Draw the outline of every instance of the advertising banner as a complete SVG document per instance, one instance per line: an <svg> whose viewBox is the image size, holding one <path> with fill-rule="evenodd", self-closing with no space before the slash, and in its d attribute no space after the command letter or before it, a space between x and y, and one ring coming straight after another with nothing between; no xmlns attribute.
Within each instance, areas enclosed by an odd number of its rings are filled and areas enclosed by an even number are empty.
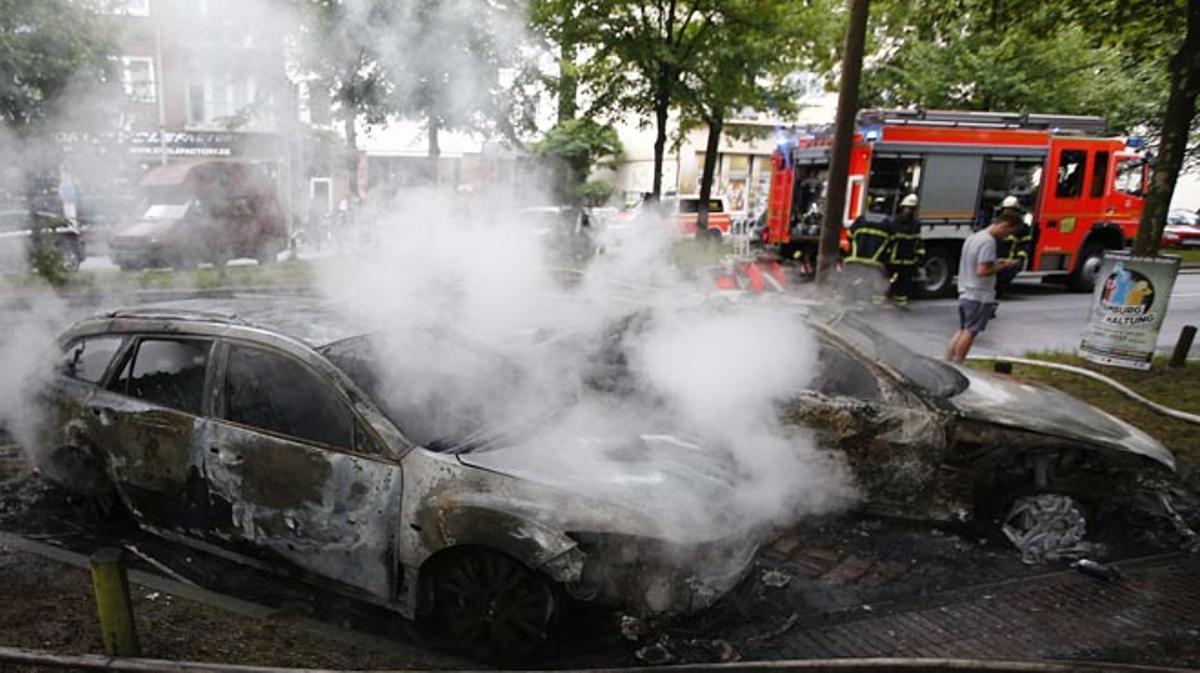
<svg viewBox="0 0 1200 673"><path fill-rule="evenodd" d="M1106 252L1096 280L1089 320L1079 351L1081 357L1100 364L1148 370L1158 342L1158 336L1181 263L1180 258L1168 256L1152 257L1133 257L1126 252Z"/></svg>

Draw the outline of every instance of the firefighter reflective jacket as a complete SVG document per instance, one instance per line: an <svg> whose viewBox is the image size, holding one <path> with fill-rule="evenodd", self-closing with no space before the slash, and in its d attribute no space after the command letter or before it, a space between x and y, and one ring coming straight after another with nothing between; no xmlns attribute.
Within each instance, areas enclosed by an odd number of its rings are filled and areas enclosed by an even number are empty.
<svg viewBox="0 0 1200 673"><path fill-rule="evenodd" d="M894 266L912 266L920 264L924 256L924 249L920 232L920 220L912 214L899 215L895 218L893 226L891 250L888 263Z"/></svg>
<svg viewBox="0 0 1200 673"><path fill-rule="evenodd" d="M1007 259L1022 260L1027 266L1032 244L1032 229L1026 224L1022 223L1015 233L998 242L997 249L997 257L1001 259Z"/></svg>
<svg viewBox="0 0 1200 673"><path fill-rule="evenodd" d="M890 217L880 213L868 213L856 219L849 229L850 254L844 262L873 265L883 267L886 261L885 255L888 251L892 237L893 225Z"/></svg>

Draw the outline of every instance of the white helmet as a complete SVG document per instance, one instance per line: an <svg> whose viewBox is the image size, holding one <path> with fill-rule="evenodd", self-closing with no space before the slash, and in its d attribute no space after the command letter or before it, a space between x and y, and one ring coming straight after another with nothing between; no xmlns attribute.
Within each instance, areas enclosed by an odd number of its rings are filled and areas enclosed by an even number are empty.
<svg viewBox="0 0 1200 673"><path fill-rule="evenodd" d="M900 203L900 207L908 207L915 208L918 204L918 196L914 193L910 193L903 198Z"/></svg>
<svg viewBox="0 0 1200 673"><path fill-rule="evenodd" d="M1008 194L1002 201L999 207L1002 209L1018 209L1021 207L1017 197Z"/></svg>

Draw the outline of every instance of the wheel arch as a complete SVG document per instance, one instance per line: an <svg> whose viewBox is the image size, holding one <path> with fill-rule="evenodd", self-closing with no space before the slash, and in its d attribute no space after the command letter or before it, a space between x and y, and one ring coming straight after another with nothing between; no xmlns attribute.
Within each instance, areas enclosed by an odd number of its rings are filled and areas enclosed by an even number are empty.
<svg viewBox="0 0 1200 673"><path fill-rule="evenodd" d="M465 502L450 507L426 510L419 523L423 543L428 553L418 566L418 578L425 576L432 563L446 554L461 553L472 548L484 548L499 552L511 557L532 569L542 572L555 582L575 582L581 578L583 556L577 542L564 532L530 518L481 503Z"/></svg>
<svg viewBox="0 0 1200 673"><path fill-rule="evenodd" d="M499 553L512 559L556 583L575 583L582 579L584 555L577 542L564 533L546 525L504 511L477 505L467 505L433 512L427 511L419 527L428 553L415 569L415 581L410 583L408 603L416 616L429 614L433 604L433 579L437 569L442 563L459 555L480 551Z"/></svg>
<svg viewBox="0 0 1200 673"><path fill-rule="evenodd" d="M1126 241L1123 230L1118 224L1110 222L1098 222L1093 224L1091 229L1078 248L1081 252L1091 244L1097 244L1106 250L1120 250L1126 248ZM1083 255L1078 254L1073 268L1077 269L1084 261Z"/></svg>

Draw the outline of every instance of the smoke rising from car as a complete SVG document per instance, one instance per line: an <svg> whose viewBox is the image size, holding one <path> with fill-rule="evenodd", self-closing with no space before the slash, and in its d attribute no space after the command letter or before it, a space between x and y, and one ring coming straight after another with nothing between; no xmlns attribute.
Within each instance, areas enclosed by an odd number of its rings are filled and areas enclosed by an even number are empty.
<svg viewBox="0 0 1200 673"><path fill-rule="evenodd" d="M856 497L849 471L839 459L818 449L811 433L779 423L776 405L809 382L818 368L816 339L794 313L738 304L706 293L680 277L669 261L674 239L662 220L639 221L635 232L604 254L566 268L554 251L555 235L537 227L538 213L519 209L510 194L417 191L401 195L374 225L374 243L366 253L330 265L321 276L321 289L352 319L365 322L376 336L379 389L402 430L435 450L465 450L494 469L501 465L520 475L535 475L569 491L611 498L651 496L670 537L692 539L700 527L727 526L731 532L762 528L847 506ZM726 483L718 489L695 481L702 473ZM655 483L651 494L640 492L638 479Z"/></svg>

